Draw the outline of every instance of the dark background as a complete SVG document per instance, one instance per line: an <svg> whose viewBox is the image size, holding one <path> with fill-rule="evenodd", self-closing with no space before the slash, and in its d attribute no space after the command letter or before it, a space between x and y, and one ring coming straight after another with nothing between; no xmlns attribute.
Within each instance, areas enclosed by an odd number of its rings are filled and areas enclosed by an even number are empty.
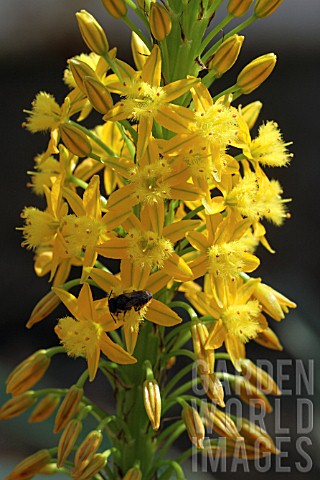
<svg viewBox="0 0 320 480"><path fill-rule="evenodd" d="M286 0L273 16L255 23L244 32L245 40L240 57L234 69L221 80L221 86L231 86L242 67L257 56L273 51L278 55L278 65L269 80L256 91L240 100L243 105L258 99L265 104L258 121L273 120L278 123L286 140L295 142L290 148L294 155L290 168L269 170L270 176L279 179L284 189L284 197L293 199L289 206L292 217L281 229L268 225L268 238L276 253L272 255L260 248L258 255L262 260L262 265L257 272L264 280L297 302L298 308L281 323L271 322L286 350L278 354L253 345L248 348L248 354L254 358L270 358L275 363L277 357L293 362L284 369L289 378L283 386L293 389L293 394L281 398L281 425L289 428L290 441L282 443L288 457L282 457L281 466L291 466L291 478L298 480L302 475L295 467L295 461L305 461L297 451L297 399L308 396L304 390L300 396L295 390L296 360L301 360L306 367L310 359L315 365L315 392L311 399L314 406L314 428L312 433L305 435L312 440L312 446L304 445L304 449L313 459L313 469L308 474L310 478L316 478L316 472L320 465L318 452L320 443L319 426L319 372L316 366L319 361L319 202L319 163L318 142L320 138L319 120L320 36L318 29L320 17L320 4L318 0ZM68 90L61 81L67 59L86 50L78 32L74 12L83 8L93 13L105 28L111 46L117 45L120 58L129 60L129 35L126 25L107 18L99 1L62 0L6 1L0 0L1 33L0 63L1 101L1 237L1 271L0 374L2 381L16 364L37 349L54 345L57 339L51 330L56 316L36 326L30 331L25 329L25 324L35 303L50 289L47 279L39 279L34 275L32 253L20 248L21 232L14 229L21 224L20 213L25 205L36 205L38 201L26 186L28 179L26 171L33 168L33 158L46 147L47 137L40 134L32 135L20 128L25 116L22 109L28 109L36 93L41 90L52 93L60 104ZM43 446L51 446L55 440L50 433L50 425L28 426L24 417L0 424L0 479L4 478L7 466L14 464L26 455ZM57 357L46 378L45 385L67 386L76 380L82 366L81 362L63 361ZM99 395L109 397L104 384L98 382ZM271 434L276 430L272 413L267 425ZM279 474L274 463L269 478L276 478ZM4 386L0 386L1 404L6 400ZM207 475L193 473L187 478L199 478ZM250 463L250 475L258 475ZM229 474L225 473L216 473L217 479ZM281 479L286 478L287 473L281 473ZM98 392L92 386L93 396ZM241 476L241 468L236 472Z"/></svg>

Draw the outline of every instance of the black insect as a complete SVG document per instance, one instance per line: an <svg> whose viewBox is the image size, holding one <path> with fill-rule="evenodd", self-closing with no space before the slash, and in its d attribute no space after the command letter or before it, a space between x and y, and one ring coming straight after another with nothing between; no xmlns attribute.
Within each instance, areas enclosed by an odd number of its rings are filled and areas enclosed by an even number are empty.
<svg viewBox="0 0 320 480"><path fill-rule="evenodd" d="M120 314L123 313L123 320L126 313L130 311L132 308L137 312L143 308L152 298L152 293L147 290L134 290L134 291L121 294L120 295L111 297L112 291L110 293L108 300L108 305L110 313L114 321L116 322Z"/></svg>

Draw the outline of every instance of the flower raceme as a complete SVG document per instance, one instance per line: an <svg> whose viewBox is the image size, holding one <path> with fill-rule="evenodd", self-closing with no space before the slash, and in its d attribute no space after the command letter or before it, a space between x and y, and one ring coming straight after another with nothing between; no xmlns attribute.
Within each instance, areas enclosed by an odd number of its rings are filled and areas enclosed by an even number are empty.
<svg viewBox="0 0 320 480"><path fill-rule="evenodd" d="M13 480L38 473L59 473L60 468L73 478L81 480L97 477L150 479L158 476L184 478L180 463L162 458L175 439L185 431L196 449L217 452L216 440L204 441L210 428L227 438L226 455L240 455L236 446L240 438L250 459L278 452L267 433L244 420L241 427L222 410L226 405L222 380L228 379L244 402L257 398L268 412L272 409L264 393L281 393L270 377L246 358L246 346L252 341L277 351L282 348L269 320L281 321L296 304L258 278L249 277L260 267L259 245L274 253L267 239L267 221L279 226L290 217L280 183L265 168L289 166L292 155L276 121L263 121L253 134L263 103L235 104L239 97L255 90L271 74L276 62L275 54L266 54L252 61L239 72L236 61L244 44L243 27L274 12L283 1L249 1L229 0L225 2L128 1L102 0L106 12L132 29L131 47L135 68L121 59L116 48L111 48L101 24L84 9L76 16L87 51L68 60L63 79L68 91L60 105L51 93L37 93L24 125L31 132L50 132L46 150L37 156L29 185L34 193L43 196L46 206L42 209L31 206L23 208L23 246L34 251L34 269L37 276L48 276L53 287L36 305L27 324L28 328L45 319L61 302L66 311L53 328L61 345L39 352L20 364L8 378L7 390L13 397L0 409L3 420L18 415L38 402L29 418L32 423L45 420L58 406L59 400L64 397L56 416L54 432L62 432L58 449L44 450L20 463L7 479ZM40 382L55 354L63 352L71 359L84 358L86 369L70 389L29 390ZM95 381L98 373L108 380L117 404L114 416L92 402L84 393L86 380ZM189 394L190 382L180 385L192 365L180 367L180 355L196 361L196 375L210 401L219 406L204 408L204 400ZM211 41L221 30L221 24L206 30L223 2L228 12L222 28L245 17L252 6L253 14L215 43ZM233 69L237 83L220 92L219 79ZM97 424L82 442L79 434L89 414ZM218 357L226 359L237 375L217 371ZM131 21L130 7L145 25L146 34ZM104 433L112 443L111 450L99 451ZM98 120L92 128L85 124L93 109ZM171 408L181 406L181 419L171 416ZM262 435L264 444L258 449L253 442ZM177 360L178 372L171 376L170 368ZM121 294L119 308L111 309ZM188 351L191 338L193 351Z"/></svg>

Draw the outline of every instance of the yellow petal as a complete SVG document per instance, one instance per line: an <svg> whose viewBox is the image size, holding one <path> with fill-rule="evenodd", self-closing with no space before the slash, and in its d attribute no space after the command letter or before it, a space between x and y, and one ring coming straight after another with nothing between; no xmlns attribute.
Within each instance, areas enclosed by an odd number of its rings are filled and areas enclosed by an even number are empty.
<svg viewBox="0 0 320 480"><path fill-rule="evenodd" d="M171 280L171 276L169 275L162 269L155 273L150 276L149 277L145 287L148 290L153 294L157 293L160 290Z"/></svg>
<svg viewBox="0 0 320 480"><path fill-rule="evenodd" d="M115 343L105 334L100 337L99 344L101 350L110 360L120 364L133 364L138 361L133 357L126 351L122 347Z"/></svg>
<svg viewBox="0 0 320 480"><path fill-rule="evenodd" d="M90 276L95 283L102 289L106 292L110 294L110 291L119 287L121 283L119 279L110 273L100 269L101 268L91 268L90 271Z"/></svg>
<svg viewBox="0 0 320 480"><path fill-rule="evenodd" d="M82 198L74 191L66 187L62 188L64 198L66 199L74 213L79 217L84 216L86 213L83 204Z"/></svg>
<svg viewBox="0 0 320 480"><path fill-rule="evenodd" d="M154 45L150 55L148 56L146 61L143 67L141 76L143 81L148 83L153 86L160 86L161 76L161 53L159 47L156 45Z"/></svg>
<svg viewBox="0 0 320 480"><path fill-rule="evenodd" d="M198 82L194 88L193 87L191 91L194 103L195 109L198 112L202 113L207 111L213 104L212 98L208 90L202 82Z"/></svg>
<svg viewBox="0 0 320 480"><path fill-rule="evenodd" d="M94 346L87 350L87 358L89 377L89 381L92 382L95 378L99 363L100 357L100 349L98 345L94 345Z"/></svg>
<svg viewBox="0 0 320 480"><path fill-rule="evenodd" d="M193 278L198 278L203 276L208 271L209 263L207 255L203 253L201 253L196 259L192 261L189 265L193 273Z"/></svg>
<svg viewBox="0 0 320 480"><path fill-rule="evenodd" d="M154 117L157 122L164 127L173 132L178 133L190 133L190 129L192 128L194 121L194 113L190 110L184 107L176 105L171 104L169 105L163 105L159 108Z"/></svg>
<svg viewBox="0 0 320 480"><path fill-rule="evenodd" d="M72 315L76 318L78 317L78 303L77 299L74 295L63 289L59 287L51 287L54 292L60 299L68 309Z"/></svg>
<svg viewBox="0 0 320 480"><path fill-rule="evenodd" d="M162 235L162 234L164 222L164 203L162 199L152 205L145 205L143 209L142 215L143 217L147 217L150 219L152 230L160 236ZM163 232L163 234L165 237L166 235Z"/></svg>
<svg viewBox="0 0 320 480"><path fill-rule="evenodd" d="M84 283L87 279L89 275L89 273L83 268L88 267L93 267L95 263L97 258L97 254L95 248L95 246L87 246L84 256L83 261L83 267L81 278L81 283Z"/></svg>
<svg viewBox="0 0 320 480"><path fill-rule="evenodd" d="M153 117L151 116L142 116L138 125L138 139L136 149L136 154L138 161L142 158L146 151L150 138L152 130L153 122Z"/></svg>
<svg viewBox="0 0 320 480"><path fill-rule="evenodd" d="M190 89L193 85L201 83L198 78L194 77L191 77L187 79L183 79L175 81L163 87L163 89L166 93L166 102L170 102L175 99L183 95L190 90Z"/></svg>
<svg viewBox="0 0 320 480"><path fill-rule="evenodd" d="M170 188L170 195L172 199L191 201L194 201L201 197L201 193L199 189L197 187L190 183L183 183L185 184L176 185Z"/></svg>
<svg viewBox="0 0 320 480"><path fill-rule="evenodd" d="M100 218L101 216L100 188L100 179L98 175L94 175L91 179L83 195L83 205L85 209L88 216L92 218Z"/></svg>
<svg viewBox="0 0 320 480"><path fill-rule="evenodd" d="M258 257L249 253L245 253L242 255L243 265L243 271L246 272L251 272L258 268L259 264L260 266L260 261Z"/></svg>
<svg viewBox="0 0 320 480"><path fill-rule="evenodd" d="M187 233L186 237L189 242L194 248L203 252L206 252L210 245L208 240L202 233L194 231L192 231Z"/></svg>
<svg viewBox="0 0 320 480"><path fill-rule="evenodd" d="M220 348L223 343L225 339L226 334L226 330L221 319L219 319L214 325L214 326L211 331L207 340L205 348L211 349L215 349Z"/></svg>
<svg viewBox="0 0 320 480"><path fill-rule="evenodd" d="M94 323L97 319L97 315L95 309L94 309L92 293L90 287L88 283L84 283L80 291L77 303L78 303L78 318L80 318Z"/></svg>
<svg viewBox="0 0 320 480"><path fill-rule="evenodd" d="M237 338L233 335L229 333L226 334L225 344L227 351L234 366L237 371L241 372L241 364L240 360L245 357L245 347L243 343Z"/></svg>
<svg viewBox="0 0 320 480"><path fill-rule="evenodd" d="M129 208L125 210L119 210L118 208L114 208L103 216L102 220L108 229L108 230L112 230L120 225L130 216L132 212L131 208Z"/></svg>
<svg viewBox="0 0 320 480"><path fill-rule="evenodd" d="M135 188L133 184L129 184L117 190L111 194L108 200L107 205L108 210L115 209L119 211L123 210L126 211L136 204L137 200L132 196Z"/></svg>
<svg viewBox="0 0 320 480"><path fill-rule="evenodd" d="M184 260L175 253L173 253L164 263L164 270L177 280L183 281L190 280L193 276L193 272Z"/></svg>
<svg viewBox="0 0 320 480"><path fill-rule="evenodd" d="M96 247L96 252L106 258L111 258L118 259L127 258L127 250L129 246L129 240L125 238L114 238Z"/></svg>
<svg viewBox="0 0 320 480"><path fill-rule="evenodd" d="M175 222L165 227L163 231L163 236L164 236L174 243L179 240L185 237L187 231L188 232L189 232L193 230L200 225L200 221L196 220L180 220L182 221Z"/></svg>
<svg viewBox="0 0 320 480"><path fill-rule="evenodd" d="M159 325L166 326L173 326L178 324L182 322L182 320L174 311L164 304L156 299L152 299L145 316L149 321Z"/></svg>
<svg viewBox="0 0 320 480"><path fill-rule="evenodd" d="M125 342L127 350L131 354L133 353L138 339L138 331L133 330L129 323L125 322L123 328L125 338Z"/></svg>
<svg viewBox="0 0 320 480"><path fill-rule="evenodd" d="M110 120L114 121L118 121L123 120L130 116L130 112L129 112L125 109L124 108L123 103L120 101L111 109L103 116L103 120L106 121Z"/></svg>

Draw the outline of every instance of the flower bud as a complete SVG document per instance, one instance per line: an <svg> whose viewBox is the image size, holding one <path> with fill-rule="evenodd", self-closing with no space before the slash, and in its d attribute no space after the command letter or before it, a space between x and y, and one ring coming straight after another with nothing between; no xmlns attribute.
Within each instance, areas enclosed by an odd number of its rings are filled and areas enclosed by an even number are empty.
<svg viewBox="0 0 320 480"><path fill-rule="evenodd" d="M155 0L136 0L136 2L138 6L143 12L148 13L150 9L150 4Z"/></svg>
<svg viewBox="0 0 320 480"><path fill-rule="evenodd" d="M266 79L270 75L274 68L276 63L276 55L272 53L263 55L257 58L251 62L242 70L238 76L237 80L237 84L242 94L249 94L261 85Z"/></svg>
<svg viewBox="0 0 320 480"><path fill-rule="evenodd" d="M28 423L34 423L43 421L47 419L53 412L59 404L60 399L58 395L52 393L45 396L40 400L32 412L28 419Z"/></svg>
<svg viewBox="0 0 320 480"><path fill-rule="evenodd" d="M72 450L81 432L82 428L82 424L80 420L76 419L72 419L66 426L60 438L58 446L57 462L57 466L59 467L63 466L68 456Z"/></svg>
<svg viewBox="0 0 320 480"><path fill-rule="evenodd" d="M51 289L35 306L26 325L27 328L30 328L37 323L38 323L48 316L61 302L55 293Z"/></svg>
<svg viewBox="0 0 320 480"><path fill-rule="evenodd" d="M272 407L267 398L263 393L263 392L253 385L245 378L239 375L236 375L233 381L229 381L231 386L235 392L243 401L256 408L264 410L269 413L272 411Z"/></svg>
<svg viewBox="0 0 320 480"><path fill-rule="evenodd" d="M267 453L271 453L275 454L279 453L279 452L275 445L273 441L266 431L244 418L240 418L242 419L238 419L238 423L240 423L239 432L245 438L245 442L251 445L255 445L259 444L260 449L262 449Z"/></svg>
<svg viewBox="0 0 320 480"><path fill-rule="evenodd" d="M274 13L274 12L280 5L283 1L284 0L257 0L256 5L255 3L254 13L257 18L261 18L266 17Z"/></svg>
<svg viewBox="0 0 320 480"><path fill-rule="evenodd" d="M251 360L243 358L244 359L240 359L241 373L251 384L255 386L263 392L267 394L278 395L282 394L276 383L270 375L252 362Z"/></svg>
<svg viewBox="0 0 320 480"><path fill-rule="evenodd" d="M127 12L127 6L125 0L101 0L104 6L107 11L112 17L117 19L126 16Z"/></svg>
<svg viewBox="0 0 320 480"><path fill-rule="evenodd" d="M103 439L103 436L101 432L97 430L92 430L94 431L89 432L78 448L75 455L74 463L75 467L74 472L77 473L82 471L85 467L91 460L98 449Z"/></svg>
<svg viewBox="0 0 320 480"><path fill-rule="evenodd" d="M79 388L77 385L73 385L69 390L63 401L60 406L55 419L54 434L60 432L79 410L79 406L83 396L83 388Z"/></svg>
<svg viewBox="0 0 320 480"><path fill-rule="evenodd" d="M167 9L163 6L157 3L151 3L149 16L150 30L152 35L156 40L160 41L164 40L166 36L168 36L171 30L172 26L170 15Z"/></svg>
<svg viewBox="0 0 320 480"><path fill-rule="evenodd" d="M259 344L267 348L280 351L284 349L283 348L278 338L274 332L269 328L271 327L267 327L255 337L254 341Z"/></svg>
<svg viewBox="0 0 320 480"><path fill-rule="evenodd" d="M123 478L123 480L142 480L142 474L141 470L137 467L134 467L129 469Z"/></svg>
<svg viewBox="0 0 320 480"><path fill-rule="evenodd" d="M34 386L43 376L48 368L50 364L50 359L47 355L47 351L43 349L36 352L20 364L14 370L9 376L6 382L7 385L6 390L7 393L11 393L13 395L18 395L28 390Z"/></svg>
<svg viewBox="0 0 320 480"><path fill-rule="evenodd" d="M229 2L227 8L228 13L235 17L239 17L243 16L247 12L251 5L253 1L254 0L229 0Z"/></svg>
<svg viewBox="0 0 320 480"><path fill-rule="evenodd" d="M186 404L183 408L182 413L182 418L186 426L187 431L190 441L198 448L203 449L203 441L205 437L205 429L202 421L198 411L194 408Z"/></svg>
<svg viewBox="0 0 320 480"><path fill-rule="evenodd" d="M201 411L201 413L205 419L205 423L211 428L220 436L221 436L237 440L237 439L242 438L235 424L231 418L221 410L215 406L211 404L205 404Z"/></svg>
<svg viewBox="0 0 320 480"><path fill-rule="evenodd" d="M158 430L160 425L161 415L161 396L159 386L156 380L152 379L153 380L146 380L143 385L143 397L145 409L152 426L153 430Z"/></svg>
<svg viewBox="0 0 320 480"><path fill-rule="evenodd" d="M262 103L260 101L256 101L247 105L242 109L241 110L241 114L248 126L249 130L251 130L255 124L260 113L262 107Z"/></svg>
<svg viewBox="0 0 320 480"><path fill-rule="evenodd" d="M93 457L85 467L82 471L76 472L76 476L75 478L78 480L92 480L93 476L99 472L106 464L109 453L105 454L106 453L98 453L93 456ZM75 473L73 472L72 472L74 476Z"/></svg>
<svg viewBox="0 0 320 480"><path fill-rule="evenodd" d="M210 70L214 69L217 73L216 76L220 77L233 66L236 61L238 57L243 43L244 37L236 34L231 36L221 44L215 52L212 58L208 63L208 69Z"/></svg>
<svg viewBox="0 0 320 480"><path fill-rule="evenodd" d="M208 330L205 324L201 322L193 322L190 327L192 338L194 351L197 362L197 368L199 375L213 373L214 369L214 365L215 357L214 349L206 349L205 346L209 336Z"/></svg>
<svg viewBox="0 0 320 480"><path fill-rule="evenodd" d="M86 94L85 89L83 83L83 79L86 75L87 76L95 77L95 73L93 69L86 63L76 58L71 58L68 62L69 67L73 76L75 82L79 89L85 94Z"/></svg>
<svg viewBox="0 0 320 480"><path fill-rule="evenodd" d="M206 393L206 394L210 400L221 407L225 407L224 398L224 392L223 387L219 379L215 373L209 374L200 374L200 378L202 386Z"/></svg>
<svg viewBox="0 0 320 480"><path fill-rule="evenodd" d="M28 457L18 464L13 470L6 478L6 480L17 480L30 479L44 468L49 464L50 464L51 458L50 454L48 450L43 449Z"/></svg>
<svg viewBox="0 0 320 480"><path fill-rule="evenodd" d="M112 107L113 103L112 98L109 92L105 86L97 79L93 77L85 76L83 81L85 92L91 104L99 113L104 114Z"/></svg>
<svg viewBox="0 0 320 480"><path fill-rule="evenodd" d="M103 55L107 53L109 49L108 41L104 32L102 28L92 15L84 10L80 10L82 11L76 13L76 17L78 22L79 28L84 41L89 48L91 50L99 55Z"/></svg>
<svg viewBox="0 0 320 480"><path fill-rule="evenodd" d="M296 304L269 286L260 282L255 289L254 296L258 299L262 306L264 311L275 320L279 321L283 319L285 315L283 314L288 312L288 307L292 308L296 308Z"/></svg>
<svg viewBox="0 0 320 480"><path fill-rule="evenodd" d="M60 125L60 130L61 138L63 142L69 151L79 157L84 157L90 155L92 148L89 140L87 136L75 126L67 124L68 123L64 123Z"/></svg>
<svg viewBox="0 0 320 480"><path fill-rule="evenodd" d="M36 402L33 391L28 391L14 397L7 401L0 409L0 420L7 420L18 416L23 413Z"/></svg>
<svg viewBox="0 0 320 480"><path fill-rule="evenodd" d="M150 54L150 50L137 34L134 32L132 32L131 43L131 48L134 61L137 68L137 70L141 70Z"/></svg>

